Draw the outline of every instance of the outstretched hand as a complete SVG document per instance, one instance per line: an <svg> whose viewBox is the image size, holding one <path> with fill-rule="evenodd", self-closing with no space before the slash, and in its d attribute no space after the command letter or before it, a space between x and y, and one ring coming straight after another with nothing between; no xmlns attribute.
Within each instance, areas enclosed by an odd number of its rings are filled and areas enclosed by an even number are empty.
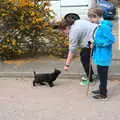
<svg viewBox="0 0 120 120"><path fill-rule="evenodd" d="M68 71L69 67L65 65L64 68L65 71Z"/></svg>
<svg viewBox="0 0 120 120"><path fill-rule="evenodd" d="M93 48L94 46L93 42L92 44L91 42L90 48Z"/></svg>

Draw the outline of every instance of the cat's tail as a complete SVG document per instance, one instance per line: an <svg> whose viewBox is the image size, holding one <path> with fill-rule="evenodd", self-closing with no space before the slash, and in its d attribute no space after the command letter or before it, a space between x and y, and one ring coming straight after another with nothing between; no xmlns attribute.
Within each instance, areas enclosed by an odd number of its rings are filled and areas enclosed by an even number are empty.
<svg viewBox="0 0 120 120"><path fill-rule="evenodd" d="M36 76L36 72L34 71L33 70L34 76Z"/></svg>

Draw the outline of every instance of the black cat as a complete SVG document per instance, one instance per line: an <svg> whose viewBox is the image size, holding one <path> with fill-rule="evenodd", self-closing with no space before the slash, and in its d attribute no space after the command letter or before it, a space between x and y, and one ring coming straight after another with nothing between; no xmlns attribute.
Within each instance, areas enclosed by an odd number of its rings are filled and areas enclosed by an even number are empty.
<svg viewBox="0 0 120 120"><path fill-rule="evenodd" d="M34 75L33 86L36 86L36 84L45 85L47 85L45 83L47 82L50 87L53 87L54 85L53 81L55 81L57 77L58 77L61 72L60 70L56 69L55 68L54 72L50 73L36 74L36 72L34 72Z"/></svg>

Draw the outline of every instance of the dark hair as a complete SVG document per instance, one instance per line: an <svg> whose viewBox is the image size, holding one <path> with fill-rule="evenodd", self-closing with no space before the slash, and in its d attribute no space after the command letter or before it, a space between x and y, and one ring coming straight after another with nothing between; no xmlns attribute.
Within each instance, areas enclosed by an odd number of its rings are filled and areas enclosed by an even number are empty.
<svg viewBox="0 0 120 120"><path fill-rule="evenodd" d="M75 20L81 19L80 18L77 14L73 13L68 13L70 14L65 15L64 19L66 23L67 26L72 26L70 25L74 24Z"/></svg>
<svg viewBox="0 0 120 120"><path fill-rule="evenodd" d="M102 17L103 16L103 12L102 8L98 7L94 8L90 8L88 11L88 17L94 17L94 18L98 16L98 17Z"/></svg>

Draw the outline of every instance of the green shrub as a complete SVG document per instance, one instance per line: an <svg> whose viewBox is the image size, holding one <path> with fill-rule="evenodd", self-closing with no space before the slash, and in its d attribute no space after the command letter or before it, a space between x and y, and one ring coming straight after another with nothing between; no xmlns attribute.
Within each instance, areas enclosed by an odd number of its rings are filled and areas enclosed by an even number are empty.
<svg viewBox="0 0 120 120"><path fill-rule="evenodd" d="M49 0L36 0L34 3L34 0L1 0L0 3L0 35L3 41L0 44L0 55L2 59L10 59L16 56L27 53L35 54L37 52L43 52L55 55L56 56L64 57L66 56L66 52L68 48L67 41L68 41L66 36L62 32L53 29L50 23L51 21L54 17L54 12L50 9L49 8L50 4ZM39 3L38 5L38 1L40 1Z"/></svg>

